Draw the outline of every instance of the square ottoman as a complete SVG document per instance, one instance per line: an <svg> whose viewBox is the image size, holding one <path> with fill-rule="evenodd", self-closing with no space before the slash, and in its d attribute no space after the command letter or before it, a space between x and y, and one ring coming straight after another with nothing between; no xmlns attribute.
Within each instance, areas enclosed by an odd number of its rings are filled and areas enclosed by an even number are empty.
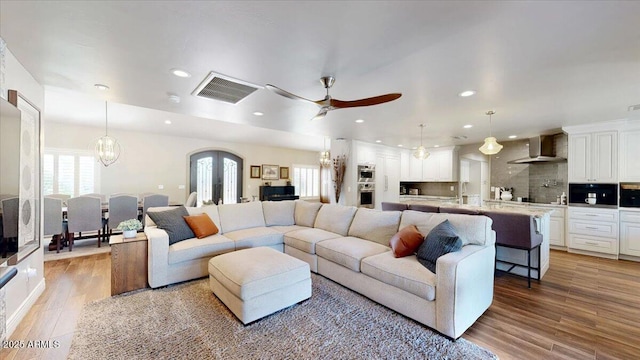
<svg viewBox="0 0 640 360"><path fill-rule="evenodd" d="M257 247L224 254L213 257L208 264L210 289L236 316L244 325L261 318L311 297L311 282L309 265L305 262L268 247Z"/></svg>

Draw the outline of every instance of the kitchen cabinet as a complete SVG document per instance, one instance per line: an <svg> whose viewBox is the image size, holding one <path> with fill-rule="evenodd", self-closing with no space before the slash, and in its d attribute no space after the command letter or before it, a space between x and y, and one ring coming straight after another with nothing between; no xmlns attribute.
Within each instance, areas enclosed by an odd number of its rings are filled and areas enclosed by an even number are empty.
<svg viewBox="0 0 640 360"><path fill-rule="evenodd" d="M400 160L399 156L390 154L379 154L376 155L376 179L374 204L376 209L381 209L381 202L399 202L400 170Z"/></svg>
<svg viewBox="0 0 640 360"><path fill-rule="evenodd" d="M455 182L458 178L458 156L457 147L450 147L448 148L428 149L430 156L424 160L417 159L412 155L411 151L402 152L401 166L405 168L401 170L401 181L447 182Z"/></svg>
<svg viewBox="0 0 640 360"><path fill-rule="evenodd" d="M628 129L630 130L621 131L619 140L620 144L619 149L619 174L620 182L640 182L640 129Z"/></svg>
<svg viewBox="0 0 640 360"><path fill-rule="evenodd" d="M371 144L364 143L358 142L356 145L356 154L357 164L376 164L376 146Z"/></svg>
<svg viewBox="0 0 640 360"><path fill-rule="evenodd" d="M640 257L640 211L620 211L620 255L626 255Z"/></svg>
<svg viewBox="0 0 640 360"><path fill-rule="evenodd" d="M470 177L470 165L468 161L461 161L460 164L460 182L467 182L468 184Z"/></svg>
<svg viewBox="0 0 640 360"><path fill-rule="evenodd" d="M619 238L618 211L613 209L590 208L580 207L569 207L568 214L568 231L569 235L568 244L569 251L577 252L584 251L591 255L598 255L611 258L617 258L619 249Z"/></svg>
<svg viewBox="0 0 640 360"><path fill-rule="evenodd" d="M550 216L549 223L549 244L552 246L565 248L565 208L556 208L552 209L552 210L548 207L537 207L533 205L529 208L535 209L539 209L548 211L551 210Z"/></svg>
<svg viewBox="0 0 640 360"><path fill-rule="evenodd" d="M569 182L580 183L617 183L618 155L617 131L601 131L599 132L572 134L569 135L568 161L568 176Z"/></svg>

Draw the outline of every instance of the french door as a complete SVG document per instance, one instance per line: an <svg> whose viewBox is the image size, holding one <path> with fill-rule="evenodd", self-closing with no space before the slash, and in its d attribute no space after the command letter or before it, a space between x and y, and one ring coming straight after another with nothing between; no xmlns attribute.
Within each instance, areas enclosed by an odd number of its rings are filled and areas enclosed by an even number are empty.
<svg viewBox="0 0 640 360"><path fill-rule="evenodd" d="M242 188L243 160L239 157L233 154L222 151L203 151L190 155L190 192L197 191L197 205L208 204L212 203L216 204L223 203L239 203L242 196Z"/></svg>

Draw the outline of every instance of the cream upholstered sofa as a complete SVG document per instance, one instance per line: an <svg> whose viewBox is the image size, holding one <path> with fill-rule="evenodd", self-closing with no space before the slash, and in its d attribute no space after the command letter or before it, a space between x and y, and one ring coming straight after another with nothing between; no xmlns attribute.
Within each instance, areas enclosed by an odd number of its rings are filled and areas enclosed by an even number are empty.
<svg viewBox="0 0 640 360"><path fill-rule="evenodd" d="M221 231L217 234L201 239L188 239L169 246L168 235L147 217L145 230L148 240L148 277L150 286L154 288L182 281L208 276L207 262L213 256L245 248L268 246L309 263L311 271L318 273L368 297L373 300L455 339L463 334L491 304L493 297L495 246L495 232L491 229L492 221L488 217L457 214L427 213L412 211L381 211L330 204L299 201L257 202L188 208L189 214L207 213ZM395 259L388 241L398 230L414 224L424 236L445 219L449 220L463 240L462 250L438 257L435 274L419 263L414 255ZM149 209L149 211L164 211L171 207Z"/></svg>

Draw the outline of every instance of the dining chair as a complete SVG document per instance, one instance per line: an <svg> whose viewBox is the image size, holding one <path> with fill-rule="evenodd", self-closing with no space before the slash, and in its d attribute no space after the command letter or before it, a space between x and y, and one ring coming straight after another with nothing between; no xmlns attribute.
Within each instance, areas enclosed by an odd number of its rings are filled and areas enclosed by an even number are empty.
<svg viewBox="0 0 640 360"><path fill-rule="evenodd" d="M87 196L96 197L100 198L102 204L107 202L106 195L97 193L89 193L87 194L83 194L80 196Z"/></svg>
<svg viewBox="0 0 640 360"><path fill-rule="evenodd" d="M55 198L62 200L63 206L66 206L66 202L71 196L67 194L55 193L57 194L50 194L46 195L46 197Z"/></svg>
<svg viewBox="0 0 640 360"><path fill-rule="evenodd" d="M74 240L74 233L77 233L89 231L98 231L98 247L101 247L101 242L103 226L102 212L101 205L101 201L99 197L87 196L80 196L78 197L70 198L67 202L67 221L68 227L66 235L69 246L69 251L72 251Z"/></svg>
<svg viewBox="0 0 640 360"><path fill-rule="evenodd" d="M147 195L143 197L142 206L143 207L142 220L143 226L145 223L146 213L148 208L153 207L157 207L168 206L168 196L164 195L156 194Z"/></svg>
<svg viewBox="0 0 640 360"><path fill-rule="evenodd" d="M186 207L195 207L197 204L197 192L193 191L195 192L191 192L186 201L185 204Z"/></svg>
<svg viewBox="0 0 640 360"><path fill-rule="evenodd" d="M18 231L19 197L8 197L0 200L0 204L2 209L2 234L1 238L2 242L2 257L5 258L9 250L13 251L17 251L18 237ZM12 245L15 244L15 247Z"/></svg>
<svg viewBox="0 0 640 360"><path fill-rule="evenodd" d="M63 202L61 199L49 196L44 196L44 212L43 219L44 231L43 236L51 236L56 245L56 252L59 253L63 240L63 235L65 232L66 224L63 220Z"/></svg>
<svg viewBox="0 0 640 360"><path fill-rule="evenodd" d="M116 229L120 222L131 219L138 219L138 201L136 196L128 195L120 195L116 196L111 196L109 199L107 226L107 236L111 235L114 229Z"/></svg>

